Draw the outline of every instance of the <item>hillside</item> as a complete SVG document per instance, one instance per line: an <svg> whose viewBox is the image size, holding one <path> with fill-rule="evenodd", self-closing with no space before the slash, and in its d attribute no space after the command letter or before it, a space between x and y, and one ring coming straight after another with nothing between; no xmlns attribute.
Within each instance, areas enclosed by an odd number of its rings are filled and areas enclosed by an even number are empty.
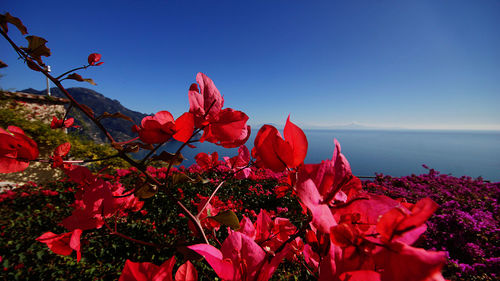
<svg viewBox="0 0 500 281"><path fill-rule="evenodd" d="M139 124L142 119L146 114L131 110L125 107L117 100L110 99L99 93L90 89L79 87L67 88L68 92L79 102L91 108L94 112L96 116L98 116L105 112L112 113L120 112L131 118L135 123ZM113 118L109 118L102 121L103 125L107 128L113 137L118 141L122 141L127 140L136 136L136 134L131 131L132 123L123 119ZM97 142L105 142L105 136L88 118L76 110L71 110L70 117L74 117L77 124L83 127L77 131L81 134ZM45 90L39 91L31 88L20 91L26 93L43 95L47 94ZM65 97L61 91L57 88L51 88L51 94L56 97Z"/></svg>

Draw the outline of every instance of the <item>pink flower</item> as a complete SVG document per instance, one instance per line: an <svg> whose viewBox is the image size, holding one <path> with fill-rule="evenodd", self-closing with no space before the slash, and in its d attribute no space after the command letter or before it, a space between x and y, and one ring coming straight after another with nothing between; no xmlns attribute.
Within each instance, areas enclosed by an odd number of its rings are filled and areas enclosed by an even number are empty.
<svg viewBox="0 0 500 281"><path fill-rule="evenodd" d="M256 160L257 167L268 168L275 172L279 172L284 170L287 168L295 168L302 164L306 156L308 145L307 139L302 130L290 121L290 117L288 117L284 130L285 139L283 139L278 131L274 126L268 125L264 125L258 132L254 142L254 147L252 150L252 155Z"/></svg>
<svg viewBox="0 0 500 281"><path fill-rule="evenodd" d="M176 259L172 257L159 266L148 262L137 263L127 260L121 275L118 281L172 281L172 274ZM194 281L198 280L198 274L191 262L188 261L179 267L175 275L175 281Z"/></svg>
<svg viewBox="0 0 500 281"><path fill-rule="evenodd" d="M189 112L193 114L196 128L200 128L204 127L204 132L200 140L201 142L206 141L228 148L232 148L237 147L245 143L248 139L250 135L250 126L245 125L249 117L243 112L234 110L230 108L222 109L224 102L223 98L211 79L203 73L198 73L196 79L198 84L191 84L188 94L190 106Z"/></svg>
<svg viewBox="0 0 500 281"><path fill-rule="evenodd" d="M139 137L144 143L154 144L166 142L172 137L181 142L186 142L191 138L194 128L194 124L193 115L190 113L185 113L176 120L175 121L171 113L167 111L160 111L152 116L147 116L142 119L140 127L136 125L133 126L133 131L139 132Z"/></svg>
<svg viewBox="0 0 500 281"><path fill-rule="evenodd" d="M80 243L80 239L82 231L81 229L76 229L71 232L66 233L62 234L56 234L51 232L47 232L42 235L35 240L46 244L54 253L67 256L71 254L74 249L77 253L77 261L80 261L81 257Z"/></svg>
<svg viewBox="0 0 500 281"><path fill-rule="evenodd" d="M73 125L74 123L74 118L69 118L65 120L61 119L57 119L54 115L50 126L52 129L63 128L77 127Z"/></svg>
<svg viewBox="0 0 500 281"><path fill-rule="evenodd" d="M208 244L198 244L187 247L203 256L221 279L228 280L258 281L269 280L272 275L282 260L290 250L289 244L269 261L266 254L262 248L251 238L239 232L233 232L224 241L220 250Z"/></svg>
<svg viewBox="0 0 500 281"><path fill-rule="evenodd" d="M29 165L29 161L34 160L38 157L39 151L36 143L32 139L25 135L23 130L14 126L9 126L6 131L0 127L0 173L11 173L25 170Z"/></svg>

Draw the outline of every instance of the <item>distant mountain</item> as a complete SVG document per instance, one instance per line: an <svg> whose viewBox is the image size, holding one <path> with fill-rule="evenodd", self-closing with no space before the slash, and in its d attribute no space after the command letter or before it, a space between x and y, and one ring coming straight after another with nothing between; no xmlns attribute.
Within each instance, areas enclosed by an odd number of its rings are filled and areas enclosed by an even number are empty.
<svg viewBox="0 0 500 281"><path fill-rule="evenodd" d="M370 126L358 123L359 122L350 122L352 123L337 125L311 125L299 123L294 123L299 127L304 130L375 130L380 129L382 128ZM275 127L280 131L284 129L284 124L269 123L265 123L271 125ZM263 126L264 124L259 124L255 125L251 127L254 128L257 130Z"/></svg>
<svg viewBox="0 0 500 281"><path fill-rule="evenodd" d="M89 107L94 111L95 116L98 116L105 112L112 114L119 112L131 118L136 124L140 124L141 120L147 115L145 114L131 110L121 105L119 101L110 99L95 91L86 88L76 87L67 89L70 94L74 97L76 101ZM131 131L132 123L126 120L118 118L108 118L102 120L102 124L106 127L112 136L118 141L124 141L137 136L137 134ZM83 127L79 131L80 134L88 137L97 142L105 142L106 139L103 133L89 119L76 109L73 108L70 112L70 116L75 118L77 124ZM31 88L20 91L26 93L44 95L46 94L46 90L39 91ZM66 98L62 92L57 88L51 88L50 92L52 96Z"/></svg>
<svg viewBox="0 0 500 281"><path fill-rule="evenodd" d="M311 125L313 126L306 126L307 129L318 130L373 130L380 129L382 128L365 125L356 122L352 122L350 123L341 125L319 126Z"/></svg>

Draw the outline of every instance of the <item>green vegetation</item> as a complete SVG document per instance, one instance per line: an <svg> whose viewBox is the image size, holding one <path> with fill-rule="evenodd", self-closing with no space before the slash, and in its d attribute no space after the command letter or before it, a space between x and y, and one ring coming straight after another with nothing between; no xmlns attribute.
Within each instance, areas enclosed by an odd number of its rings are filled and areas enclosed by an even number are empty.
<svg viewBox="0 0 500 281"><path fill-rule="evenodd" d="M66 133L61 129L51 129L49 125L39 120L27 120L26 117L29 113L27 109L12 100L0 100L0 127L5 129L9 126L16 126L24 130L26 134L32 138L38 145L42 157L48 157L57 146L66 142L70 142L72 146L70 153L70 158L80 160L104 158L116 154L116 151L110 146L106 144L98 144L78 134L78 131ZM123 167L127 166L126 162L118 158L114 158L109 160L95 162L95 166L107 166L112 168ZM63 116L57 116L59 119Z"/></svg>
<svg viewBox="0 0 500 281"><path fill-rule="evenodd" d="M174 255L177 257L177 266L183 263L185 250L184 245L202 242L190 229L188 221L174 202L176 197L184 197L183 201L190 210L195 210L202 199L196 195L208 196L214 188L214 184L192 183L187 182L177 185L168 192L161 191L156 196L144 200L145 204L140 212L133 212L125 217L117 218L117 231L133 238L162 245L160 249L131 242L115 235L110 235L106 227L91 231L84 231L82 238L82 259L78 263L74 252L69 256L56 255L44 245L35 239L47 231L62 233L68 231L58 224L62 219L70 215L73 209L70 205L76 196L75 184L62 180L44 186L26 185L0 194L0 214L2 228L0 232L0 280L117 280L127 259L143 262L152 262L158 265ZM258 183L254 180L228 180L212 203L219 208L233 207L241 220L243 213L255 221L255 215L262 207L278 215L277 209L282 206L288 206L287 212L279 215L289 217L294 225L300 227L306 220L297 201L289 190L284 197L278 198L274 194L269 196L261 191L272 191L279 181L271 179L260 179ZM315 280L306 272L301 269L300 264L292 262L283 262L274 276L273 280ZM113 177L112 182L118 181L130 188L138 175L133 168L129 170L119 170ZM193 262L199 274L199 280L217 280L214 272L203 259ZM217 233L217 238L222 242L228 231L223 225ZM114 219L110 218L108 222L114 229ZM159 173L167 171L163 168L158 170L152 169ZM215 245L212 233L207 233ZM172 206L161 209L157 206ZM187 198L197 198L192 201Z"/></svg>

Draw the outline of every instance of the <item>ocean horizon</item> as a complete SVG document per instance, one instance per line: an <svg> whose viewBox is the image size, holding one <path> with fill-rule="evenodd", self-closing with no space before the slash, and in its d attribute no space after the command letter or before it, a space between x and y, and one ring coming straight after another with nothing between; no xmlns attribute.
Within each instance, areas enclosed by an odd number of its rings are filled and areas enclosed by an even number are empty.
<svg viewBox="0 0 500 281"><path fill-rule="evenodd" d="M500 131L443 130L414 130L402 129L398 130L380 129L364 129L360 130L352 129L312 129L304 131L308 140L308 152L304 163L319 163L323 160L331 159L334 151L334 137L338 140L342 148L342 152L348 160L354 175L362 177L370 177L380 173L395 176L403 176L427 173L427 171L422 165L456 177L469 176L474 178L479 177L494 182L500 181ZM200 152L210 153L217 151L221 160L223 156L233 156L237 154L237 149L226 149L207 142L203 143L195 143L196 149L185 148L182 153L186 159L182 164L187 167L195 163L194 156ZM175 141L167 144L163 150L174 152L181 144ZM251 151L257 130L252 130L252 134L246 145Z"/></svg>

